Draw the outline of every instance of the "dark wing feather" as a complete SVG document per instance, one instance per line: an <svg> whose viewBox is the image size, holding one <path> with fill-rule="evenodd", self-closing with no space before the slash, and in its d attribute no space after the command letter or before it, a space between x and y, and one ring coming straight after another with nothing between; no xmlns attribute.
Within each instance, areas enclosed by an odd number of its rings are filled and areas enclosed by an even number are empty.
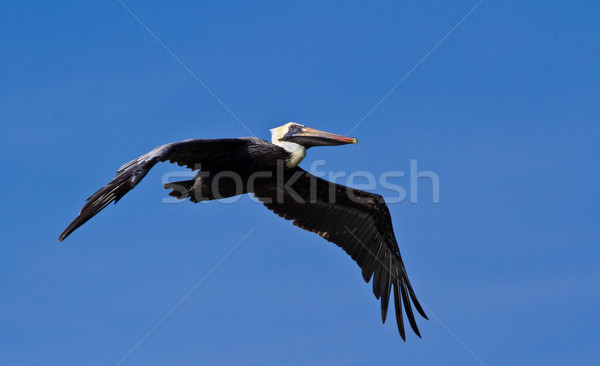
<svg viewBox="0 0 600 366"><path fill-rule="evenodd" d="M376 298L381 299L382 322L385 322L391 292L393 288L397 324L401 337L405 339L402 310L404 305L409 323L416 334L420 336L416 323L409 298L417 310L423 317L427 318L413 291L406 272L394 234L390 214L383 198L379 195L354 189L323 180L312 175L300 168L288 170L284 179L264 186L254 192L255 196L268 208L285 219L293 220L293 224L305 230L313 232L338 245L355 260L362 270L363 279L368 283L373 275L373 291Z"/></svg>
<svg viewBox="0 0 600 366"><path fill-rule="evenodd" d="M194 139L162 145L143 155L123 165L117 172L115 177L107 184L87 199L86 203L75 220L70 224L60 236L58 240L61 241L111 203L119 201L122 197L139 183L156 163L168 161L194 170L199 168L200 163L203 169L209 170L213 167L227 164L240 152L247 148L248 144L255 141L251 138L241 138L239 139Z"/></svg>

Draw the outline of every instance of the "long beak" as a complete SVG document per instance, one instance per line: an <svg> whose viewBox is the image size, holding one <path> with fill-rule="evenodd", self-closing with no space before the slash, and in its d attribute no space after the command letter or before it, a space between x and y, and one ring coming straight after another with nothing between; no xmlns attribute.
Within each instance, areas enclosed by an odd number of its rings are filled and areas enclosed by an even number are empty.
<svg viewBox="0 0 600 366"><path fill-rule="evenodd" d="M349 137L326 132L314 129L307 127L303 127L300 131L295 134L294 139L302 140L306 145L315 146L333 146L347 144L357 144L357 139Z"/></svg>

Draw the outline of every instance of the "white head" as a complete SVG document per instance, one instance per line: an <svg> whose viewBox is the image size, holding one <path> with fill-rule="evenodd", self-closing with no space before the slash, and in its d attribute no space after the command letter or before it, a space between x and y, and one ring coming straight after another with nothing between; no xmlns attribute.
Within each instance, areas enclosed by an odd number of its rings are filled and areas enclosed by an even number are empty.
<svg viewBox="0 0 600 366"><path fill-rule="evenodd" d="M306 148L302 145L289 141L283 141L284 137L289 131L291 126L294 125L304 127L303 125L300 125L293 122L290 122L284 125L270 130L271 134L271 142L276 145L282 147L292 155L290 161L287 163L288 167L295 167L303 160L306 155Z"/></svg>
<svg viewBox="0 0 600 366"><path fill-rule="evenodd" d="M290 122L282 126L270 130L271 134L271 141L273 144L281 147L291 154L290 158L287 162L287 167L294 167L298 165L306 155L306 149L315 146L333 146L351 143L357 144L357 139L329 133L309 128L297 123Z"/></svg>

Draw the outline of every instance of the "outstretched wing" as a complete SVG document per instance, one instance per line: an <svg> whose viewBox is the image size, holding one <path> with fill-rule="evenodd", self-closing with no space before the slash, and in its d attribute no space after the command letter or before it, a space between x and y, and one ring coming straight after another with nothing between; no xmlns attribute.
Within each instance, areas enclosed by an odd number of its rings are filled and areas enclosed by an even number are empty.
<svg viewBox="0 0 600 366"><path fill-rule="evenodd" d="M253 138L242 138L238 139L192 139L160 146L134 160L127 163L118 170L115 177L107 184L87 199L86 203L75 220L70 224L60 236L58 240L61 241L107 206L111 202L116 202L139 183L156 163L168 161L194 170L198 168L197 164L202 164L202 169L210 170L211 168L230 163L234 157L245 150L249 143L253 142Z"/></svg>
<svg viewBox="0 0 600 366"><path fill-rule="evenodd" d="M286 173L285 179L264 186L254 192L255 196L268 208L285 219L293 220L293 224L305 230L316 233L339 246L355 260L360 267L365 281L369 282L373 275L373 292L377 299L381 298L381 308L382 322L385 323L390 295L393 288L397 324L401 337L405 339L402 310L403 306L409 322L414 332L420 337L411 305L411 300L417 310L423 317L427 318L414 293L406 272L394 234L389 210L383 198L379 195L355 189L323 180L299 168L295 168Z"/></svg>

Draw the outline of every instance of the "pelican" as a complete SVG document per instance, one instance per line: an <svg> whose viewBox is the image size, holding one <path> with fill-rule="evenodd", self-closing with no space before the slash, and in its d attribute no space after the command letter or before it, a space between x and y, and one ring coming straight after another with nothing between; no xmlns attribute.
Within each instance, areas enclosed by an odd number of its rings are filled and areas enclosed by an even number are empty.
<svg viewBox="0 0 600 366"><path fill-rule="evenodd" d="M397 325L401 338L406 341L403 316L403 307L411 327L417 336L421 337L411 305L411 301L418 313L427 318L413 290L407 275L394 234L389 210L382 196L326 181L310 174L298 166L305 156L307 149L317 146L332 146L357 143L357 139L316 130L294 122L270 130L271 142L253 137L221 139L193 139L162 145L122 166L111 181L88 198L80 213L58 238L60 242L111 203L118 201L141 181L155 164L168 161L198 171L194 179L168 183L163 186L171 191L168 195L196 202L236 196L240 194L251 193L270 210L301 228L317 234L342 248L361 267L363 279L368 283L373 277L373 292L376 298L381 300L381 323L385 323L390 297L393 292Z"/></svg>

